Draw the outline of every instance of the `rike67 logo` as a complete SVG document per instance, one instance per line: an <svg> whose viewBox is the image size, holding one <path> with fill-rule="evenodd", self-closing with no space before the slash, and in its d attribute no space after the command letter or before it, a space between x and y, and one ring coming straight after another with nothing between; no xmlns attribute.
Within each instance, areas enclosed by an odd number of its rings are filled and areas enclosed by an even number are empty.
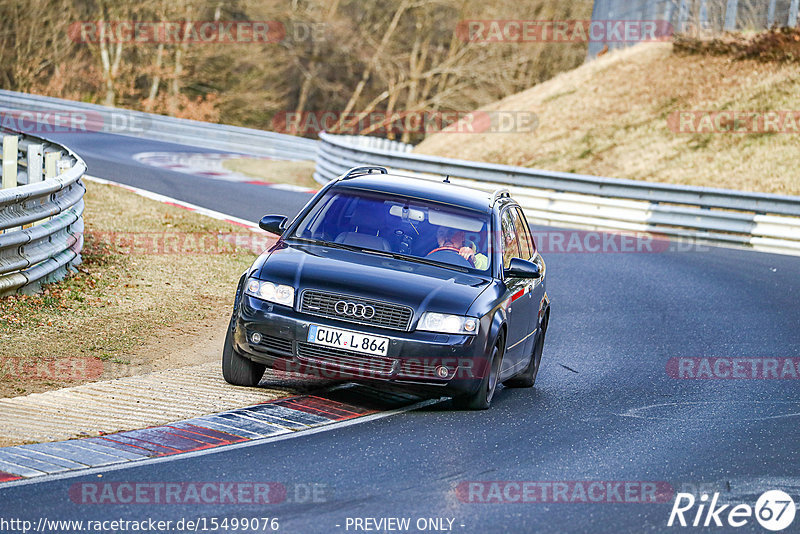
<svg viewBox="0 0 800 534"><path fill-rule="evenodd" d="M709 503L709 494L703 494L698 501L692 493L677 493L667 525L671 527L675 525L701 527L718 526L741 527L747 525L753 518L764 528L771 531L782 531L792 524L796 513L795 503L791 496L780 490L770 490L762 494L758 499L754 507L748 504L718 504L719 494L715 492Z"/></svg>

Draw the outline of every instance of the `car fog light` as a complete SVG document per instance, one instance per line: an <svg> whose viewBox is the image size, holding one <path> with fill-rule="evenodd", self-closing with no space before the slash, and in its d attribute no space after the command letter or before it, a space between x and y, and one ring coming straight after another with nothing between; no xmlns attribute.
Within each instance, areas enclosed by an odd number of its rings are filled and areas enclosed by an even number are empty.
<svg viewBox="0 0 800 534"><path fill-rule="evenodd" d="M438 366L436 369L436 373L439 378L447 378L449 375L449 369L445 366Z"/></svg>
<svg viewBox="0 0 800 534"><path fill-rule="evenodd" d="M262 340L262 336L260 333L256 332L251 335L251 341L255 344L260 344Z"/></svg>

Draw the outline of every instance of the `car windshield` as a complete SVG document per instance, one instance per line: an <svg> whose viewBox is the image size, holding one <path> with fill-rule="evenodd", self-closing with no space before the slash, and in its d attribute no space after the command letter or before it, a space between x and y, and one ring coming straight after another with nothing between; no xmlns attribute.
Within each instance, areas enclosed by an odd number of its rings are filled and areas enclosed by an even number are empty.
<svg viewBox="0 0 800 534"><path fill-rule="evenodd" d="M432 261L456 267L488 272L490 265L489 214L425 200L339 188L327 193L300 222L292 237L352 247L427 261Z"/></svg>

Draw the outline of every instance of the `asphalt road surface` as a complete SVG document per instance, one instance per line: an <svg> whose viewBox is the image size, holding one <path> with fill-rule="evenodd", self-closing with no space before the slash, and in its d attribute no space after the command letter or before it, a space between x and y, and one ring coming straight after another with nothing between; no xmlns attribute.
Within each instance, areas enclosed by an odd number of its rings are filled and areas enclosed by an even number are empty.
<svg viewBox="0 0 800 534"><path fill-rule="evenodd" d="M412 533L417 531L419 518L445 518L441 526L456 532L666 532L674 493L656 503L637 503L635 496L622 495L624 502L541 502L541 488L536 502L469 502L493 496L495 501L519 498L512 481L564 483L573 491L577 482L646 482L677 490L720 492L720 502L754 504L761 492L784 488L800 503L800 380L785 379L688 379L671 377L666 368L670 358L800 358L800 258L712 247L678 246L677 250L647 253L544 253L553 312L536 388L499 391L490 410L481 412L452 411L447 403L360 424L242 448L220 448L212 453L78 477L0 489L0 517L96 520L130 519L203 520L210 529L212 518L278 518L281 532L357 532L355 518L409 518ZM93 175L129 184L254 221L266 213L294 214L310 195L196 177L143 166L129 159L131 154L151 150L198 151L191 148L97 134L79 134L60 139L84 157ZM189 482L279 482L288 490L282 503L209 505L79 504L70 499L69 489L78 483L121 482L160 483ZM752 516L744 528L709 528L715 532L763 531ZM800 516L788 530L800 531ZM697 506L685 517L693 521Z"/></svg>

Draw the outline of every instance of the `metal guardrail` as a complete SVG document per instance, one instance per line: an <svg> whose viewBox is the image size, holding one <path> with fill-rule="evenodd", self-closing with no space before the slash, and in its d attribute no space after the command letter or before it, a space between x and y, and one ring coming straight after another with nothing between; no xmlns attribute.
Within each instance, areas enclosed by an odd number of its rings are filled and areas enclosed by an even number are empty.
<svg viewBox="0 0 800 534"><path fill-rule="evenodd" d="M80 254L83 244L83 197L86 189L80 180L87 170L84 161L65 147L39 138L1 130L2 137L2 188L0 192L0 297L16 292L36 292L42 283L57 281L65 276L72 265L80 264Z"/></svg>
<svg viewBox="0 0 800 534"><path fill-rule="evenodd" d="M322 133L314 177L320 183L326 183L355 166L366 165L380 165L425 178L440 180L443 175L450 175L451 182L491 192L499 184L507 186L534 223L561 227L609 231L644 232L708 242L750 246L765 251L800 255L800 197L599 177L478 162L409 153L406 145L397 150L377 147L357 136L340 136Z"/></svg>
<svg viewBox="0 0 800 534"><path fill-rule="evenodd" d="M48 129L35 126L37 113L50 113L50 118L38 118L52 121L55 114L61 113L62 129L74 124L73 131L95 131L173 143L215 150L290 160L313 160L316 152L318 141L290 135L254 129L182 119L147 113L4 90L0 90L0 114L11 112L11 123L18 122L37 129L32 132L22 128L15 129L30 133L46 133ZM30 115L20 115L26 112Z"/></svg>

